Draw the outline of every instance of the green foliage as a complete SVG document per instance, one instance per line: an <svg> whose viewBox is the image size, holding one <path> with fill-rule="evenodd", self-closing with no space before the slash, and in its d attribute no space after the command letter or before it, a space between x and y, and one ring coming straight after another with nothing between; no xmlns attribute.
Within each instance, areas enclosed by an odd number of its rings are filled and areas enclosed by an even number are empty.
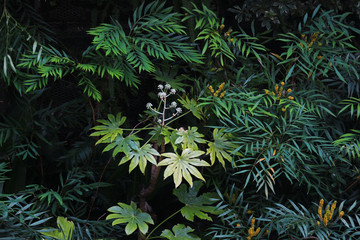
<svg viewBox="0 0 360 240"><path fill-rule="evenodd" d="M135 231L137 229L138 229L144 234L148 233L147 232L149 227L148 224L154 224L154 223L151 217L148 213L145 213L141 212L141 210L137 208L135 203L133 202L129 205L122 203L118 203L119 206L113 206L107 210L113 214L108 215L106 219L115 219L112 223L112 225L120 224L122 223L126 223L125 231L127 235L129 235Z"/></svg>
<svg viewBox="0 0 360 240"><path fill-rule="evenodd" d="M119 164L119 165L131 160L131 162L129 168L129 172L131 172L135 167L139 165L139 167L142 173L145 174L145 169L148 161L153 164L157 166L157 163L154 157L155 156L159 156L159 153L149 144L147 144L140 147L138 145L136 149L132 149L125 157L123 157Z"/></svg>
<svg viewBox="0 0 360 240"><path fill-rule="evenodd" d="M231 16L222 12L230 3L226 3L214 12L212 1L199 5L175 1L173 8L170 2L156 1L138 6L126 22L116 16L125 16L129 9L112 1L105 3L116 15L108 19L104 8L101 24L87 31L92 40L80 57L52 41L46 25L35 10L21 1L4 2L0 22L2 48L0 54L2 90L0 94L0 190L10 195L0 195L0 239L41 239L42 229L48 229L47 235L55 238L94 239L128 238L130 233L146 239L160 238L169 239L357 239L360 231L359 211L356 201L358 197L360 144L359 137L359 97L360 91L357 35L360 31L350 23L356 18L341 10L354 6L354 0L347 6L340 4L329 11L331 4L305 6L299 1L243 1L243 6L233 6L231 10L240 24L231 26ZM177 206L179 202L185 205L164 219L165 207ZM334 199L342 203L336 207L336 201L313 203L317 198ZM49 230L58 215L59 230ZM162 190L171 188L175 196L168 198ZM88 4L100 8L105 4L91 0ZM53 0L44 9L61 3ZM204 181L206 185L206 193L199 191ZM102 221L107 207L110 214ZM185 219L174 218L180 212ZM209 222L195 221L195 217ZM109 208L116 201L118 205ZM263 27L274 31L264 31Z"/></svg>
<svg viewBox="0 0 360 240"><path fill-rule="evenodd" d="M219 129L214 129L213 134L213 136L214 142L209 142L208 144L209 148L207 150L207 154L211 154L210 155L211 164L214 164L216 158L221 163L224 168L225 168L225 163L224 159L228 160L230 162L232 161L232 157L230 154L235 148L235 144L234 144L228 140L231 136L230 134L224 133L222 128L219 132Z"/></svg>
<svg viewBox="0 0 360 240"><path fill-rule="evenodd" d="M100 125L96 126L92 129L96 130L98 130L90 135L92 136L103 136L97 142L97 144L104 142L109 139L111 143L113 141L114 141L117 136L122 135L123 131L120 127L126 120L126 117L121 116L121 113L119 113L115 116L111 114L108 114L108 119L110 120L99 120L97 121L103 125Z"/></svg>
<svg viewBox="0 0 360 240"><path fill-rule="evenodd" d="M7 239L11 238L14 239L26 237L33 238L38 238L41 236L40 233L41 226L51 218L46 216L46 211L44 211L33 202L30 194L20 194L15 196L1 196L0 213L0 239Z"/></svg>
<svg viewBox="0 0 360 240"><path fill-rule="evenodd" d="M57 230L47 231L49 230L44 230L42 233L43 235L54 238L58 240L71 240L73 235L74 225L75 224L71 221L68 221L67 218L66 218L59 216L57 219L57 225L59 229Z"/></svg>
<svg viewBox="0 0 360 240"><path fill-rule="evenodd" d="M172 229L173 232L171 232L171 230L166 229L162 232L161 236L167 239L172 240L199 240L201 239L197 237L190 233L194 231L194 230L189 227L185 227L185 225L181 224L176 224Z"/></svg>
<svg viewBox="0 0 360 240"><path fill-rule="evenodd" d="M192 186L188 190L184 184L178 188L173 190L173 194L177 197L179 201L186 205L181 208L181 213L187 220L194 221L194 217L196 216L201 219L210 221L213 219L207 213L216 214L220 214L216 210L214 206L209 206L218 200L214 196L214 194L210 193L204 193L199 196L198 197L199 191L203 184L199 181L195 181Z"/></svg>
<svg viewBox="0 0 360 240"><path fill-rule="evenodd" d="M167 157L161 161L157 166L167 166L164 173L164 179L172 175L173 175L174 182L176 188L182 183L183 178L193 187L193 181L191 175L195 176L195 177L205 181L202 175L196 167L201 166L210 166L208 163L198 158L200 156L205 152L201 151L194 151L188 148L182 151L181 156L176 153L163 153L162 156Z"/></svg>

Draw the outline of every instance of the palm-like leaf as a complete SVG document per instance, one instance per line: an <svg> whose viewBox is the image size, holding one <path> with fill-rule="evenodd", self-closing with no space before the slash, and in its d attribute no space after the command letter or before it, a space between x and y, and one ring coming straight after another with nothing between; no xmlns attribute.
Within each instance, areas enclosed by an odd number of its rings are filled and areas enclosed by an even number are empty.
<svg viewBox="0 0 360 240"><path fill-rule="evenodd" d="M188 148L192 149L193 150L198 150L197 142L198 143L205 143L205 140L203 139L204 135L200 133L197 132L198 127L191 127L184 131L179 131L176 133L180 136L175 142L175 144L182 144L183 149Z"/></svg>
<svg viewBox="0 0 360 240"><path fill-rule="evenodd" d="M174 182L176 188L181 184L183 177L192 187L193 181L191 175L193 175L198 178L204 181L206 181L201 174L195 166L211 166L207 162L199 159L198 157L205 153L202 151L194 151L188 148L184 150L180 156L174 153L165 153L161 156L167 157L157 165L160 166L167 166L164 172L164 177L165 179L171 175L173 175Z"/></svg>
<svg viewBox="0 0 360 240"><path fill-rule="evenodd" d="M167 229L166 229L162 232L161 236L167 239L174 240L199 240L201 239L191 234L191 233L195 230L191 228L182 224L177 224L172 228L173 232L171 230Z"/></svg>
<svg viewBox="0 0 360 240"><path fill-rule="evenodd" d="M114 140L118 135L122 135L123 131L120 127L125 121L126 117L121 116L121 113L119 113L115 116L111 114L108 114L108 119L110 120L99 120L97 121L103 125L99 125L92 128L94 130L96 130L96 132L92 133L91 136L101 136L103 137L99 139L96 144L102 143L109 139L111 140L109 141L114 141Z"/></svg>
<svg viewBox="0 0 360 240"><path fill-rule="evenodd" d="M224 159L228 160L230 163L232 159L232 157L229 153L229 149L235 149L235 144L234 144L229 141L228 140L229 134L223 133L222 134L223 130L222 128L219 132L219 129L214 129L213 134L214 142L209 142L208 144L209 148L207 150L207 154L210 154L211 165L213 165L215 161L216 157L218 159L221 164L225 167L225 164Z"/></svg>
<svg viewBox="0 0 360 240"><path fill-rule="evenodd" d="M135 148L130 151L125 157L123 157L119 164L120 165L127 162L131 160L131 162L129 168L129 172L131 172L138 164L142 173L145 173L145 169L148 161L153 164L156 165L157 163L154 157L155 156L159 156L159 154L150 144L146 144L140 148Z"/></svg>
<svg viewBox="0 0 360 240"><path fill-rule="evenodd" d="M122 223L126 223L125 231L127 235L129 235L135 231L137 229L139 229L143 234L147 233L148 229L148 224L154 224L154 223L151 217L148 213L144 213L139 209L137 207L135 203L133 202L132 201L130 205L122 203L118 203L119 206L114 206L109 208L108 211L113 213L109 215L108 215L106 219L115 219L112 223L112 225L120 224Z"/></svg>

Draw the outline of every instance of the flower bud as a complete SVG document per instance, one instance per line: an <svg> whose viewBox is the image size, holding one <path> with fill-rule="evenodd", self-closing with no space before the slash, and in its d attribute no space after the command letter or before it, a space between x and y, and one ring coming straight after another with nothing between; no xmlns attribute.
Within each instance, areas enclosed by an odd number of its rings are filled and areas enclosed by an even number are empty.
<svg viewBox="0 0 360 240"><path fill-rule="evenodd" d="M152 103L147 103L146 106L147 109L149 109L153 106Z"/></svg>
<svg viewBox="0 0 360 240"><path fill-rule="evenodd" d="M167 83L165 86L166 91L167 90L171 88L171 85Z"/></svg>
<svg viewBox="0 0 360 240"><path fill-rule="evenodd" d="M172 108L176 108L177 107L177 103L173 101L173 103L172 101L170 107Z"/></svg>
<svg viewBox="0 0 360 240"><path fill-rule="evenodd" d="M166 93L164 92L159 92L158 95L158 97L162 99L165 98L166 98Z"/></svg>
<svg viewBox="0 0 360 240"><path fill-rule="evenodd" d="M161 83L159 86L158 84L158 89L162 90L164 87Z"/></svg>

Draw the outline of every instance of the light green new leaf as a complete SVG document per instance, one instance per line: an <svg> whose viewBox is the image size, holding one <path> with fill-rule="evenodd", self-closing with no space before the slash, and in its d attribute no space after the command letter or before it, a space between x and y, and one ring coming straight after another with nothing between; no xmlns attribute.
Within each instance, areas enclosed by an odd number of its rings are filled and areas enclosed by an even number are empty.
<svg viewBox="0 0 360 240"><path fill-rule="evenodd" d="M183 184L177 189L173 189L173 194L178 198L180 202L184 203L185 205L181 210L182 215L188 220L193 221L195 216L199 217L200 219L212 221L212 218L206 213L219 214L221 213L213 206L208 205L212 204L217 201L216 194L212 193L205 193L197 197L199 190L203 184L203 183L199 181L195 181L194 186L187 191L187 187Z"/></svg>
<svg viewBox="0 0 360 240"><path fill-rule="evenodd" d="M214 164L216 157L225 169L225 163L224 159L229 160L227 161L231 162L232 158L230 154L229 153L235 148L234 144L228 141L229 134L223 133L222 134L223 130L222 128L219 132L219 129L214 129L213 134L214 142L209 142L208 144L209 148L207 150L207 154L210 154L211 165L213 165Z"/></svg>
<svg viewBox="0 0 360 240"><path fill-rule="evenodd" d="M66 218L59 216L57 219L57 224L59 229L57 230L51 231L47 231L45 228L42 232L41 230L41 234L46 236L54 238L58 240L71 240L72 238L74 227L74 223L71 221L67 221L67 218Z"/></svg>
<svg viewBox="0 0 360 240"><path fill-rule="evenodd" d="M159 154L150 144L146 144L139 148L132 149L127 155L122 158L119 164L120 165L127 162L127 161L131 160L131 162L129 168L129 172L131 172L138 164L139 166L141 171L144 175L147 162L148 161L154 165L158 165L154 157L155 156L159 156Z"/></svg>
<svg viewBox="0 0 360 240"><path fill-rule="evenodd" d="M201 120L204 119L204 115L202 109L196 101L195 99L189 99L186 95L186 97L185 99L181 99L177 100L187 109L190 110L195 117Z"/></svg>
<svg viewBox="0 0 360 240"><path fill-rule="evenodd" d="M107 210L113 214L108 215L106 219L115 219L112 223L113 226L117 224L126 223L125 231L127 235L129 235L133 233L136 229L138 229L144 234L146 234L148 230L148 224L154 224L154 223L151 217L148 213L144 213L138 208L134 202L133 203L132 201L130 205L123 203L118 203L119 206L115 206L108 208L110 209Z"/></svg>
<svg viewBox="0 0 360 240"><path fill-rule="evenodd" d="M164 177L165 179L171 175L173 175L174 182L176 188L181 184L183 177L192 187L193 183L191 174L198 178L204 181L206 181L201 174L195 166L210 166L210 164L205 161L199 159L198 157L205 153L202 151L194 151L190 149L184 149L180 157L177 153L165 153L161 156L167 157L161 161L157 166L167 166L164 172Z"/></svg>
<svg viewBox="0 0 360 240"><path fill-rule="evenodd" d="M176 224L172 229L173 232L171 232L171 230L166 229L162 232L161 236L170 240L200 240L200 238L190 233L194 231L195 230L191 228L182 224Z"/></svg>
<svg viewBox="0 0 360 240"><path fill-rule="evenodd" d="M110 139L111 143L118 135L122 135L123 131L120 127L125 121L126 117L121 116L121 113L119 113L115 116L111 114L108 114L108 119L110 120L98 120L98 122L102 124L97 126L96 126L91 129L96 130L96 131L89 136L102 136L102 138L97 141L96 144L102 143L109 139Z"/></svg>
<svg viewBox="0 0 360 240"><path fill-rule="evenodd" d="M139 144L138 140L141 140L141 138L136 137L138 136L132 135L127 136L124 138L123 136L119 135L111 143L109 138L106 142L105 140L104 143L110 142L105 148L103 151L108 151L112 149L114 149L113 152L113 157L115 157L115 155L122 152L126 154L129 154L132 149L137 149L139 148Z"/></svg>
<svg viewBox="0 0 360 240"><path fill-rule="evenodd" d="M188 128L188 130L182 130L177 131L177 135L181 136L177 138L175 142L175 144L182 144L182 148L184 149L189 148L193 150L198 150L197 142L198 143L205 143L205 140L203 139L204 135L200 133L197 132L198 127L190 127L192 128Z"/></svg>

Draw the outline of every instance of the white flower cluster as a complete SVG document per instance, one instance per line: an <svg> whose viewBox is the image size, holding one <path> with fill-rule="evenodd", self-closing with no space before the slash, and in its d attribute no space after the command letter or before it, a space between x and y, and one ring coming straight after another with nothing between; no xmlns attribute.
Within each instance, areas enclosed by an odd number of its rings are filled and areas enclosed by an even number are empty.
<svg viewBox="0 0 360 240"><path fill-rule="evenodd" d="M153 109L153 105L152 103L148 103L146 104L146 108L151 110L159 115L159 119L157 120L159 124L165 124L165 122L182 113L182 109L179 107L177 107L177 103L174 101L167 105L167 97L176 93L176 89L173 89L170 84L166 83L165 86L161 84L158 85L158 89L160 90L158 93L158 97L160 98L163 103L163 110L162 112L156 111L158 110ZM165 114L166 110L171 109L175 109L175 113L173 113L171 117L165 119Z"/></svg>

